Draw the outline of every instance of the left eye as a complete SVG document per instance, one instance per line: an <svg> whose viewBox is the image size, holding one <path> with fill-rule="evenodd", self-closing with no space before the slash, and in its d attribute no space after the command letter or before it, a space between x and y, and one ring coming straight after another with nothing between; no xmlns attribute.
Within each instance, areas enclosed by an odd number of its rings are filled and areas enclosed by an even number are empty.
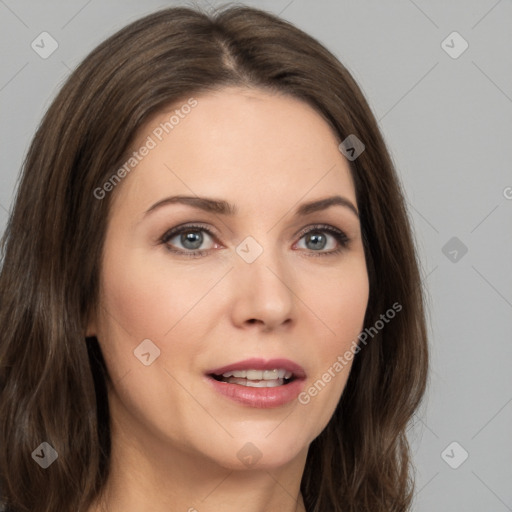
<svg viewBox="0 0 512 512"><path fill-rule="evenodd" d="M316 230L311 230L303 235L300 239L299 243L304 240L305 248L303 245L301 248L309 249L315 251L323 250L330 251L336 249L337 241L335 234L330 234L326 231Z"/></svg>

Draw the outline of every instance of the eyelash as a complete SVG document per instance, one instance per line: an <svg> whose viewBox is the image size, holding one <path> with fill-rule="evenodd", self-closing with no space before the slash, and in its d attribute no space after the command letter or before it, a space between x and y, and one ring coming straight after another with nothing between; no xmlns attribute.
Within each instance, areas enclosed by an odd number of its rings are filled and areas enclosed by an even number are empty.
<svg viewBox="0 0 512 512"><path fill-rule="evenodd" d="M165 245L169 252L174 253L188 257L195 257L197 258L209 253L212 249L206 250L187 251L172 249L168 244L169 240L182 233L194 231L204 231L215 240L215 234L205 226L196 224L189 224L173 228L165 233L160 239L160 243ZM311 232L316 232L327 233L333 236L339 244L337 249L325 252L314 251L309 255L314 257L319 256L333 256L339 254L347 248L350 240L344 232L332 226L321 224L315 224L306 228L299 233L299 240Z"/></svg>

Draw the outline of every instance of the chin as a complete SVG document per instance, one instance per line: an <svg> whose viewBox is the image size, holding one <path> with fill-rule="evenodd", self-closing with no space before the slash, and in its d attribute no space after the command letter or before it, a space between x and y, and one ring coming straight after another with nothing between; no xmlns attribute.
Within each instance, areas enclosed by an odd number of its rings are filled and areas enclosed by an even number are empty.
<svg viewBox="0 0 512 512"><path fill-rule="evenodd" d="M297 435L288 431L285 435L278 433L267 435L272 431L266 429L264 433L256 432L252 435L248 433L244 435L216 445L215 453L211 453L211 445L209 449L209 456L219 465L230 470L251 470L255 469L274 470L285 466L303 455L307 454L309 443L303 442L297 439Z"/></svg>

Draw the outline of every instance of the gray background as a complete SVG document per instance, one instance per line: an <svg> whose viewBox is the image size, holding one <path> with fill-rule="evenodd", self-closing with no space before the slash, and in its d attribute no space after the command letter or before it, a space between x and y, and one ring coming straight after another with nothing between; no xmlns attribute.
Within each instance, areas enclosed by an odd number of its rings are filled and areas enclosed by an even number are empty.
<svg viewBox="0 0 512 512"><path fill-rule="evenodd" d="M434 0L341 1L280 0L243 2L281 15L321 41L348 67L364 91L376 115L404 185L422 263L422 272L428 297L432 358L431 382L424 406L417 414L410 434L417 470L415 511L512 511L512 345L511 341L512 321L512 171L512 4L510 0L451 1ZM103 39L129 22L160 7L192 3L164 1L98 0L48 1L0 0L1 53L0 86L1 118L0 233L4 230L22 160L36 127L54 95L72 69ZM48 59L42 59L30 46L42 31L48 31L60 46ZM457 58L450 57L440 44L455 30L469 43L468 49ZM462 50L462 41L452 37L447 40L451 53ZM463 460L464 450L470 455L457 469L451 468Z"/></svg>

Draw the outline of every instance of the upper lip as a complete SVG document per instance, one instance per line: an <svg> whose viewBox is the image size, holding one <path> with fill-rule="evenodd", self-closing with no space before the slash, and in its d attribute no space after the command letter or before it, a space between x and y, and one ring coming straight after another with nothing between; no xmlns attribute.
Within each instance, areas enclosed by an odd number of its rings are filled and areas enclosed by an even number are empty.
<svg viewBox="0 0 512 512"><path fill-rule="evenodd" d="M292 372L294 378L301 379L305 378L306 374L303 368L298 364L290 360L282 358L265 360L260 358L252 358L236 362L217 368L205 372L209 375L221 375L229 371L242 370L248 370L252 369L257 370L264 370L283 369Z"/></svg>

